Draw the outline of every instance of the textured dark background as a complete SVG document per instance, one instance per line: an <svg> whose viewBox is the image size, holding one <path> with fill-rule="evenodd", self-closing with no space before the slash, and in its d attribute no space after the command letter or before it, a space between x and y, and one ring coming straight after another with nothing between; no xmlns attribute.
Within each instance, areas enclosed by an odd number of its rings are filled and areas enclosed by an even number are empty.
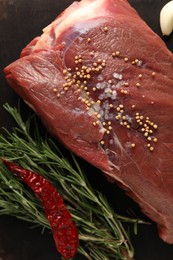
<svg viewBox="0 0 173 260"><path fill-rule="evenodd" d="M63 10L72 3L72 0L0 0L0 127L4 126L9 128L14 124L1 106L6 102L13 106L18 104L18 98L12 90L8 86L5 80L2 70L6 65L18 58L21 50L32 38L40 34L42 29L48 24ZM0 219L0 260L58 260L60 258L55 248L53 240L50 232L41 233L41 229L37 228L32 228L31 224L26 223L11 217L1 216ZM151 222L151 225L140 225L137 237L132 234L132 241L134 245L136 254L135 260L173 260L173 246L166 244L159 239L155 224ZM124 195L124 192L111 183L108 183L100 172L86 163L82 163L93 186L104 193L117 212L126 214L129 208L136 212L138 216L146 219L141 213L137 205ZM147 22L150 27L163 38L169 49L173 51L173 35L169 37L162 37L159 24L159 14L162 6L169 1L157 0L129 0L130 4L135 8L143 19ZM27 109L26 105L22 103L23 109ZM76 256L76 259L84 259L79 256Z"/></svg>

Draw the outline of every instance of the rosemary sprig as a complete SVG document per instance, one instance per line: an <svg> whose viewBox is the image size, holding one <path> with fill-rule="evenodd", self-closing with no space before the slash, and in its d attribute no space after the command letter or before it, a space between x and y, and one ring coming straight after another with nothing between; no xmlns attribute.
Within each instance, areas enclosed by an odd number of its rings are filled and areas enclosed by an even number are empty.
<svg viewBox="0 0 173 260"><path fill-rule="evenodd" d="M122 260L127 258L133 258L134 252L133 247L122 223L124 221L136 224L140 220L120 216L114 212L102 194L94 191L87 180L85 175L78 163L75 156L71 154L69 160L64 156L52 139L48 138L42 138L36 121L29 117L25 123L22 119L20 113L16 108L12 108L6 103L5 108L14 119L17 125L12 131L12 133L5 129L3 134L0 135L0 156L16 161L25 168L28 168L41 174L54 184L63 197L65 202L68 206L75 222L78 227L80 236L80 241L79 252L87 258L96 260L117 259ZM18 218L46 228L50 228L49 224L44 214L40 203L30 190L26 187L5 168L0 161L0 215L5 214L14 216ZM31 123L35 134L31 136Z"/></svg>

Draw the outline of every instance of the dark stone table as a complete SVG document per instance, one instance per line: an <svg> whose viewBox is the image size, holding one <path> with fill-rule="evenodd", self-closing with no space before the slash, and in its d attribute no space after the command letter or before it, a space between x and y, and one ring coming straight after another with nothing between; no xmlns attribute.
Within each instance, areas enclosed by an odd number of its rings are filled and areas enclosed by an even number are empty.
<svg viewBox="0 0 173 260"><path fill-rule="evenodd" d="M14 124L7 115L2 106L6 102L13 106L18 104L18 98L14 92L9 88L5 80L2 70L6 65L18 58L21 50L29 41L36 36L41 34L41 30L48 24L73 1L71 0L0 0L0 89L0 127L4 126L9 128ZM53 239L49 231L45 231L42 235L40 228L32 228L32 225L8 216L0 216L0 259L7 260L56 260L60 259L54 245ZM136 254L136 260L169 260L173 259L173 246L168 245L160 240L158 236L155 224L151 222L151 225L143 225L139 226L138 236L132 235L132 241L134 245ZM96 172L97 176L95 179L91 178L91 182L93 186L104 193L114 208L121 213L125 212L130 208L137 213L139 217L144 217L135 203L130 199L125 196L124 192L114 185L106 181L102 174ZM160 0L130 0L130 2L153 30L159 34L162 38L159 25L159 14L161 7L168 1ZM173 36L164 38L164 40L170 50L173 50ZM90 172L96 170L86 163L84 166ZM84 259L83 257L77 256L76 259ZM116 201L111 199L116 197Z"/></svg>

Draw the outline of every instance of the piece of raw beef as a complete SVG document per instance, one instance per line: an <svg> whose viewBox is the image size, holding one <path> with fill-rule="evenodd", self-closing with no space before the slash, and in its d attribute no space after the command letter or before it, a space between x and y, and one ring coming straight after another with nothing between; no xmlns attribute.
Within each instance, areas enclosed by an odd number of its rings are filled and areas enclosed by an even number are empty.
<svg viewBox="0 0 173 260"><path fill-rule="evenodd" d="M109 177L121 185L134 200L138 203L145 214L158 224L159 233L162 239L169 243L173 243L173 123L173 56L162 41L140 18L136 12L126 0L84 0L80 2L75 2L60 15L55 21L45 28L43 34L32 41L22 52L20 58L5 68L6 77L10 85L35 111L43 121L50 133L64 143L64 145L81 157L100 169Z"/></svg>

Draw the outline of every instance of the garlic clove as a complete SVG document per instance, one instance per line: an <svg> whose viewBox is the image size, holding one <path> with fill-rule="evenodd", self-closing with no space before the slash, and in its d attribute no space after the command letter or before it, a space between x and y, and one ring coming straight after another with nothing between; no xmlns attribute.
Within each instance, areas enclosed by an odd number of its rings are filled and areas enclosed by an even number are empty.
<svg viewBox="0 0 173 260"><path fill-rule="evenodd" d="M173 30L173 1L168 2L161 10L160 15L160 24L161 30L163 35L167 35L167 36L171 34Z"/></svg>

